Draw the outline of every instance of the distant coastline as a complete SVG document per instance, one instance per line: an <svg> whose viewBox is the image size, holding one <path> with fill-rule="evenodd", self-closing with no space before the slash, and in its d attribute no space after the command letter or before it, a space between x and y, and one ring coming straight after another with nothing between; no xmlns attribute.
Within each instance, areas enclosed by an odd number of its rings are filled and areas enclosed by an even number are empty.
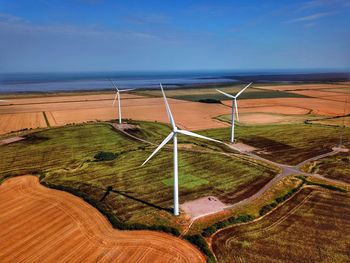
<svg viewBox="0 0 350 263"><path fill-rule="evenodd" d="M30 73L20 74L18 73L0 74L0 93L4 94L15 93L43 93L66 92L82 92L103 91L114 90L110 80L114 79L121 88L151 89L157 88L160 82L164 84L167 88L181 88L201 86L226 85L230 85L244 82L267 83L308 83L333 82L350 81L350 72L299 72L295 71L285 72L240 72L218 71L193 71L191 72L132 72L114 73L110 72L88 73Z"/></svg>

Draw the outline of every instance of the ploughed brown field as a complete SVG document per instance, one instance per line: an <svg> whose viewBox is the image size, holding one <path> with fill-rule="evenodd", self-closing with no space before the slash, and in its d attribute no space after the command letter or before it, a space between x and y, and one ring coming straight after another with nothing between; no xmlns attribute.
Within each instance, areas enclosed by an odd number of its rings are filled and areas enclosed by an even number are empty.
<svg viewBox="0 0 350 263"><path fill-rule="evenodd" d="M79 123L98 120L105 121L117 118L117 107L112 105L115 93L89 94L83 93L71 95L49 95L38 97L8 97L9 102L1 102L0 107L0 134L16 131L27 128L32 128L52 126L59 126L72 123ZM336 84L312 84L261 86L256 84L255 90L260 89L278 91L285 91L311 97L309 98L280 98L242 99L238 101L240 113L268 113L290 115L306 115L310 114L330 117L344 115L344 100L350 101L350 84L345 82ZM220 121L214 118L223 115L231 114L231 101L223 101L223 104L202 103L168 98L176 121L179 126L191 130L201 130L215 128L228 127L228 123ZM123 93L121 102L122 108L122 117L138 120L168 122L163 100L159 97L152 97ZM257 115L255 118L250 114L245 123L254 124L255 120L259 124L286 122L290 121L288 116ZM197 89L175 90L186 94L199 93ZM215 95L215 90L203 90ZM350 106L345 113L350 114Z"/></svg>
<svg viewBox="0 0 350 263"><path fill-rule="evenodd" d="M204 256L191 244L173 236L158 232L144 231L121 231L113 229L107 219L94 208L75 196L64 192L46 188L40 185L37 178L32 176L23 176L6 180L0 187L0 262L7 262L145 262L205 262Z"/></svg>
<svg viewBox="0 0 350 263"><path fill-rule="evenodd" d="M275 210L258 221L227 228L215 234L212 240L212 248L219 262L350 262L350 195L333 191L305 188L282 206Z"/></svg>

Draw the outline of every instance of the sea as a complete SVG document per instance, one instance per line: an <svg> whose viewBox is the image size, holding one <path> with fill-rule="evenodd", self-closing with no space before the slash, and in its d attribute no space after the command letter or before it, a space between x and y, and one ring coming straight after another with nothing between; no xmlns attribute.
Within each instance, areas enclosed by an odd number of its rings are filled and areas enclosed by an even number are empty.
<svg viewBox="0 0 350 263"><path fill-rule="evenodd" d="M224 84L254 82L262 83L267 82L304 82L327 81L338 81L349 80L350 76L349 72L310 70L278 70L256 71L248 71L227 70L223 71L186 71L130 72L93 72L37 73L0 73L0 93L5 93L58 92L93 91L114 89L111 81L114 81L120 89L126 88L143 89L152 89L159 88L159 82L166 88L186 87L216 84Z"/></svg>

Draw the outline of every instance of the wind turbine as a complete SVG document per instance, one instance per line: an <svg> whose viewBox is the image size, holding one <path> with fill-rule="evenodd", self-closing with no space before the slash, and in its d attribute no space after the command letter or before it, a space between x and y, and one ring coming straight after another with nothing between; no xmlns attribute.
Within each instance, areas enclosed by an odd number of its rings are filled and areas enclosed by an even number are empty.
<svg viewBox="0 0 350 263"><path fill-rule="evenodd" d="M117 99L118 99L118 108L119 124L121 124L122 123L121 112L120 94L120 92L124 92L134 90L134 89L119 90L118 88L112 80L111 81L111 82L115 88L116 90L116 95L113 102L113 106L114 106Z"/></svg>
<svg viewBox="0 0 350 263"><path fill-rule="evenodd" d="M174 214L175 216L179 215L179 209L178 186L178 151L177 138L177 134L181 134L199 138L221 143L220 141L203 136L189 131L178 129L176 125L169 106L162 86L160 83L161 92L162 90L163 97L167 112L168 117L172 127L172 131L171 132L156 149L147 159L141 166L145 165L158 151L172 139L173 139L173 150L174 180L173 193L174 191Z"/></svg>
<svg viewBox="0 0 350 263"><path fill-rule="evenodd" d="M231 125L231 143L234 143L234 128L235 118L235 114L236 112L237 121L239 121L238 110L237 99L241 93L243 93L245 89L246 89L253 83L249 83L249 84L236 94L235 96L233 95L228 94L220 90L216 89L219 92L232 99L232 108Z"/></svg>

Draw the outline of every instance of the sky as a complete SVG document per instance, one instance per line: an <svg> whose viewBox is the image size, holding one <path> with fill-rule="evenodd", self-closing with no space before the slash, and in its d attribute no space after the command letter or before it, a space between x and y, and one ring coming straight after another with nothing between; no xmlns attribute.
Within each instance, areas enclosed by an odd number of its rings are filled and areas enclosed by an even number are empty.
<svg viewBox="0 0 350 263"><path fill-rule="evenodd" d="M350 0L312 0L308 1L292 0L250 0L238 1L218 0L214 1L168 0L130 0L126 1L112 0L0 0L0 73L13 72L60 72L83 71L130 71L181 70L230 70L305 69L350 69Z"/></svg>

